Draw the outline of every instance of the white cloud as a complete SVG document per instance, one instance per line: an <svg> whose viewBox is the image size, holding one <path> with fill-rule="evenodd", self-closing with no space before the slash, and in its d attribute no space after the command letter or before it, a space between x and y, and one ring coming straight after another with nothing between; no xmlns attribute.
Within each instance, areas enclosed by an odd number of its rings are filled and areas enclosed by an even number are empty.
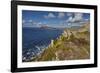
<svg viewBox="0 0 100 73"><path fill-rule="evenodd" d="M30 23L32 23L34 21L30 19L30 20L27 21Z"/></svg>
<svg viewBox="0 0 100 73"><path fill-rule="evenodd" d="M25 19L22 20L23 26L24 27L39 27L43 24L45 23L42 22L37 22L31 19L29 20L23 20Z"/></svg>
<svg viewBox="0 0 100 73"><path fill-rule="evenodd" d="M83 18L83 14L81 13L74 13L74 17L70 16L69 17L67 20L67 22L80 22L84 20Z"/></svg>
<svg viewBox="0 0 100 73"><path fill-rule="evenodd" d="M58 13L58 18L62 18L66 15L62 12Z"/></svg>
<svg viewBox="0 0 100 73"><path fill-rule="evenodd" d="M42 22L38 22L40 23L36 23L40 25L40 24L44 24Z"/></svg>
<svg viewBox="0 0 100 73"><path fill-rule="evenodd" d="M36 25L36 27L41 27L39 26L44 23L41 22L37 22Z"/></svg>
<svg viewBox="0 0 100 73"><path fill-rule="evenodd" d="M34 21L30 19L31 20L24 20L23 18L22 22L23 24L28 23L32 23Z"/></svg>
<svg viewBox="0 0 100 73"><path fill-rule="evenodd" d="M22 23L24 24L26 22L23 18Z"/></svg>
<svg viewBox="0 0 100 73"><path fill-rule="evenodd" d="M66 21L67 22L71 22L73 19L71 15Z"/></svg>
<svg viewBox="0 0 100 73"><path fill-rule="evenodd" d="M74 21L82 21L83 19L83 14L81 13L75 13Z"/></svg>
<svg viewBox="0 0 100 73"><path fill-rule="evenodd" d="M74 13L69 13L71 12L67 13L67 16L72 16L73 14Z"/></svg>
<svg viewBox="0 0 100 73"><path fill-rule="evenodd" d="M29 20L25 20L21 21L23 22L23 27L31 27L36 26L36 22L31 19Z"/></svg>
<svg viewBox="0 0 100 73"><path fill-rule="evenodd" d="M46 16L43 17L47 18L55 18L56 17L53 13L50 13Z"/></svg>
<svg viewBox="0 0 100 73"><path fill-rule="evenodd" d="M89 19L84 19L85 21L89 21Z"/></svg>

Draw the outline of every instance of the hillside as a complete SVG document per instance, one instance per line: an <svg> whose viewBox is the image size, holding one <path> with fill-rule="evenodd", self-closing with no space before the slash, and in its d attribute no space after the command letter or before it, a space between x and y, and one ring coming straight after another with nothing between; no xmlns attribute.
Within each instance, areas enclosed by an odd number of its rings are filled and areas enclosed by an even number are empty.
<svg viewBox="0 0 100 73"><path fill-rule="evenodd" d="M66 28L62 34L58 39L54 40L52 40L50 45L46 49L43 53L31 61L48 61L63 60L72 60L85 59L89 59L90 57L90 30L89 32L90 28L89 29L90 24L88 23L86 24L85 24L79 28L78 29L74 29L72 28L68 29Z"/></svg>

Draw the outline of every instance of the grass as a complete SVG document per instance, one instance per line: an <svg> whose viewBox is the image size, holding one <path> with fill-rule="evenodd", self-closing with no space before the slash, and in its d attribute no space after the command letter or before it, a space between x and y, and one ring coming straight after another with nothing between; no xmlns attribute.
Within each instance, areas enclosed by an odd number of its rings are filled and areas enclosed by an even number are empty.
<svg viewBox="0 0 100 73"><path fill-rule="evenodd" d="M72 60L85 59L89 59L90 57L90 38L89 33L90 35L89 31L86 30L84 31L79 32L78 30L71 31L73 30L67 29L70 31L65 30L65 31L70 33L70 35L66 37L67 36L61 35L59 38L59 39L54 40L53 45L54 46L50 46L47 48L46 49L40 56L33 60L31 61L48 61L63 60ZM73 32L76 31L76 33Z"/></svg>

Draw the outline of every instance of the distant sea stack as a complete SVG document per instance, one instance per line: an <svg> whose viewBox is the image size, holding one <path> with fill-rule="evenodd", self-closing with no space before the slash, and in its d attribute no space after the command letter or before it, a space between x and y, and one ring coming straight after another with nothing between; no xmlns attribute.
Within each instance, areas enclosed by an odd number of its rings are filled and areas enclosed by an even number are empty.
<svg viewBox="0 0 100 73"><path fill-rule="evenodd" d="M44 29L48 28L52 28L46 25L42 25L42 26L39 27Z"/></svg>
<svg viewBox="0 0 100 73"><path fill-rule="evenodd" d="M47 25L43 25L41 26L40 27L40 28L45 29L57 29L55 28Z"/></svg>

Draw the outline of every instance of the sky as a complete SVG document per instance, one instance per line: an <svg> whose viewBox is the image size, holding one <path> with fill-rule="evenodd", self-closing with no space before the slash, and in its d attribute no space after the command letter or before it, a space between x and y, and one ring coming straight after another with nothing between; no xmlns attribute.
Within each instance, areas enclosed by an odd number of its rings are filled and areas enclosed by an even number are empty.
<svg viewBox="0 0 100 73"><path fill-rule="evenodd" d="M39 27L43 26L56 27L65 27L74 26L78 26L82 25L82 23L88 22L90 19L90 14L89 13L85 13L73 12L60 12L46 11L36 11L26 10L22 10L22 21L23 27Z"/></svg>

